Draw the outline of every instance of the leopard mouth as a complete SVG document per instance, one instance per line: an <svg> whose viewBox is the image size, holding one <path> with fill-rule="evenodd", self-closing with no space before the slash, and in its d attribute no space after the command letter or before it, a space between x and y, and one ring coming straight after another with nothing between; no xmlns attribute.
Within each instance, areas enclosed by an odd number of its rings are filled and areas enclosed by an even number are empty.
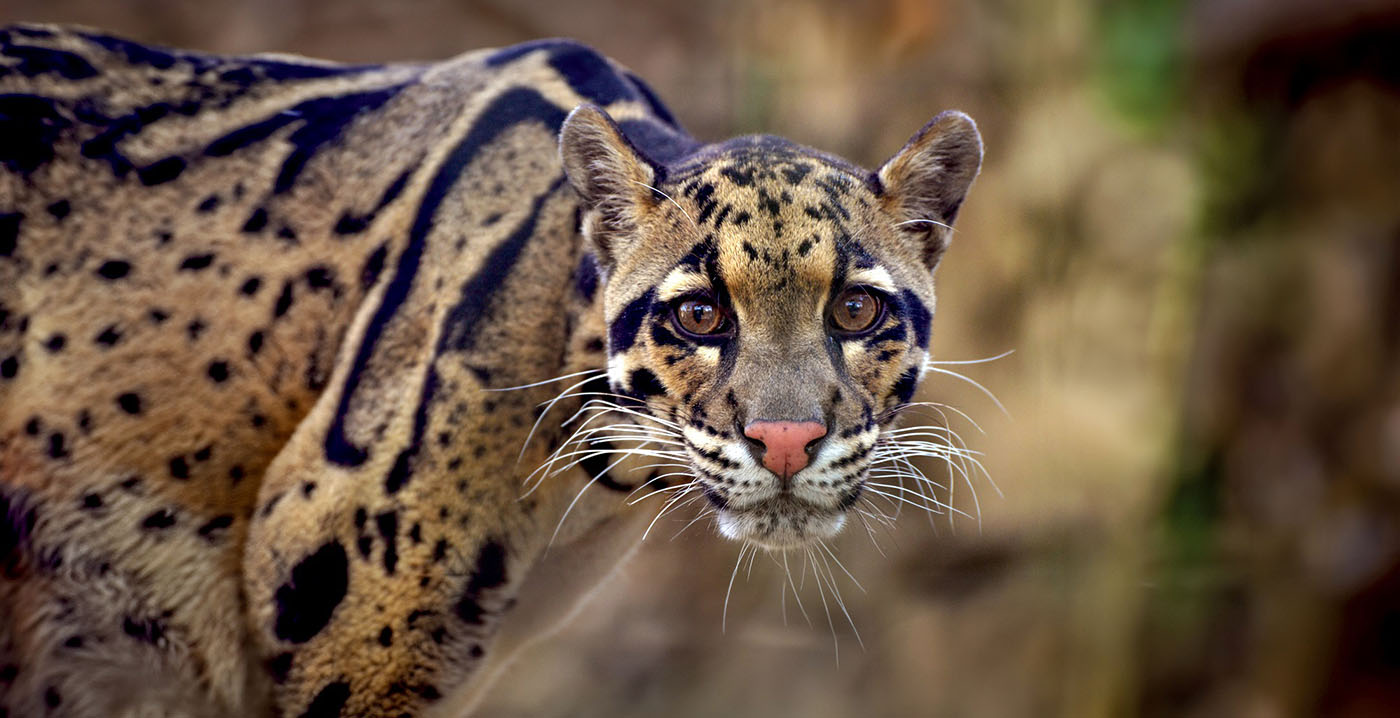
<svg viewBox="0 0 1400 718"><path fill-rule="evenodd" d="M766 549L781 550L800 548L835 537L845 525L848 501L835 508L812 504L786 492L749 506L738 508L729 505L717 506L717 525L722 535L729 539L758 545Z"/></svg>

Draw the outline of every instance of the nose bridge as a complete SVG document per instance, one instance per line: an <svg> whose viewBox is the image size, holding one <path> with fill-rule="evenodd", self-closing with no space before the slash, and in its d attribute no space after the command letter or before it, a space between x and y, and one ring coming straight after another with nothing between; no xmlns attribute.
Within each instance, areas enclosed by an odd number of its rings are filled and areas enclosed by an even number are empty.
<svg viewBox="0 0 1400 718"><path fill-rule="evenodd" d="M822 399L827 393L826 389L834 380L834 368L818 342L803 342L780 350L754 351L742 359L737 371L743 374L739 393L742 425L758 421L783 422L825 422Z"/></svg>

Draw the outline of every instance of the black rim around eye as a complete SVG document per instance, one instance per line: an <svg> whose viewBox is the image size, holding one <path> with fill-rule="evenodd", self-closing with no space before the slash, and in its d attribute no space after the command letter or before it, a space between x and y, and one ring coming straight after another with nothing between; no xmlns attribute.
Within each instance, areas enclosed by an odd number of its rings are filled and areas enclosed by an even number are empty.
<svg viewBox="0 0 1400 718"><path fill-rule="evenodd" d="M886 313L885 303L877 292L861 287L853 287L843 291L832 308L830 322L835 333L846 336L858 336L868 333L880 325Z"/></svg>

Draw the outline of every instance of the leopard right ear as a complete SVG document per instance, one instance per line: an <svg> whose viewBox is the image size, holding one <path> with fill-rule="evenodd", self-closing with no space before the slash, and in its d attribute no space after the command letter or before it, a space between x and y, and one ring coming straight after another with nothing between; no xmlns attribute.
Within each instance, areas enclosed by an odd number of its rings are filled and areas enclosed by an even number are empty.
<svg viewBox="0 0 1400 718"><path fill-rule="evenodd" d="M616 124L600 107L584 103L572 111L561 127L559 142L561 159L566 176L580 198L584 209L583 232L592 244L603 270L611 270L628 247L639 237L641 214L650 201L657 173L655 168L629 143Z"/></svg>

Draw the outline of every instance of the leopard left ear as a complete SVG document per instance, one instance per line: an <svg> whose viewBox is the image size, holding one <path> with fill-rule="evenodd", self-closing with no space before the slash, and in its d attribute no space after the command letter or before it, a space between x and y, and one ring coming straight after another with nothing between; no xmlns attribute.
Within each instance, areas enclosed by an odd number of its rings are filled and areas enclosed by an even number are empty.
<svg viewBox="0 0 1400 718"><path fill-rule="evenodd" d="M576 108L562 124L559 141L560 157L568 180L579 196L585 210L583 232L591 243L604 270L610 270L627 251L639 241L641 215L656 181L656 169L630 144L617 125L600 107L584 104Z"/></svg>
<svg viewBox="0 0 1400 718"><path fill-rule="evenodd" d="M960 111L945 111L935 117L914 135L899 152L881 166L875 178L882 191L883 207L895 217L900 230L922 244L924 259L930 270L936 267L951 238L952 228L959 209L973 181L979 173L983 155L982 141L974 120Z"/></svg>

